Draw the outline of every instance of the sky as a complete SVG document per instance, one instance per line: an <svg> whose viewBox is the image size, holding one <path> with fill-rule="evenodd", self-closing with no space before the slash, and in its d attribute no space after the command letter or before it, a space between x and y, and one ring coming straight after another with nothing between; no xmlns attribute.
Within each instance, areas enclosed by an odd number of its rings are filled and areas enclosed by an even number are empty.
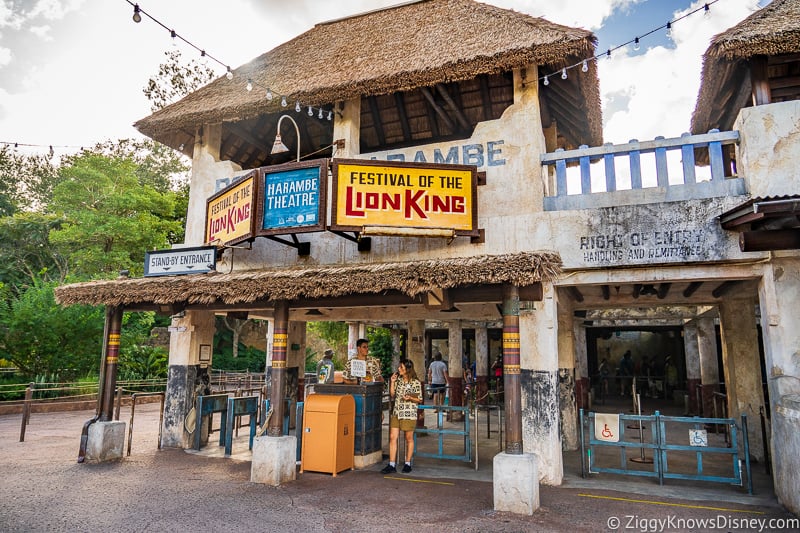
<svg viewBox="0 0 800 533"><path fill-rule="evenodd" d="M150 114L150 103L141 91L173 47L169 32L146 17L138 24L132 21L133 7L125 0L0 0L0 141L36 146L18 148L25 153L47 153L52 145L57 156L108 140L142 137L131 124ZM738 23L770 0L718 0L710 4L709 14L697 13L673 24L671 39L663 29L641 39L639 51L631 45L613 52L611 59L598 59L605 142L624 143L631 139L648 140L657 136L676 137L688 130L700 83L702 56L713 36ZM290 2L271 0L139 0L141 8L181 36L235 68L322 22L401 3L397 0L294 0ZM704 5L705 1L667 0L487 0L489 4L540 17L561 24L592 30L598 38L598 54L645 34ZM185 45L179 47L187 60L199 54ZM221 76L225 69L211 62ZM550 87L556 90L559 79L553 79ZM569 75L581 75L580 69L572 69Z"/></svg>

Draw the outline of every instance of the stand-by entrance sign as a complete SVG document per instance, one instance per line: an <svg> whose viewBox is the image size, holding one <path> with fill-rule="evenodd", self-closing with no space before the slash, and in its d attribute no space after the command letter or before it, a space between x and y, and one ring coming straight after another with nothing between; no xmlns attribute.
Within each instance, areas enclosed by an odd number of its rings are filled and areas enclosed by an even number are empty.
<svg viewBox="0 0 800 533"><path fill-rule="evenodd" d="M145 252L145 269L144 276L160 276L204 273L214 270L216 266L216 247L210 246L153 251Z"/></svg>

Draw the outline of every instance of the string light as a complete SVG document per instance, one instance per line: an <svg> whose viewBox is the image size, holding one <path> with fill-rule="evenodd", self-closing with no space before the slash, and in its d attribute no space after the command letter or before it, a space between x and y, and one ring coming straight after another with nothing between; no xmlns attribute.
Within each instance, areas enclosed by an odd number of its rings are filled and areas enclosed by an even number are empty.
<svg viewBox="0 0 800 533"><path fill-rule="evenodd" d="M561 78L562 80L566 80L567 78L568 77L566 68L564 68L562 69Z"/></svg>
<svg viewBox="0 0 800 533"><path fill-rule="evenodd" d="M313 116L313 110L311 106L308 106L308 114L309 116Z"/></svg>
<svg viewBox="0 0 800 533"><path fill-rule="evenodd" d="M284 95L281 99L281 106L283 107L287 107L288 105L287 99Z"/></svg>
<svg viewBox="0 0 800 533"><path fill-rule="evenodd" d="M299 101L296 101L295 110L298 113L302 112L301 111L301 106Z"/></svg>
<svg viewBox="0 0 800 533"><path fill-rule="evenodd" d="M251 79L249 79L247 80L246 89L249 93L250 92L253 90L253 83Z"/></svg>
<svg viewBox="0 0 800 533"><path fill-rule="evenodd" d="M227 71L225 75L228 80L232 80L233 78L233 73L230 66L227 66Z"/></svg>
<svg viewBox="0 0 800 533"><path fill-rule="evenodd" d="M200 53L201 59L201 64L204 65L204 66L208 64L208 59L205 50L201 50L201 55Z"/></svg>
<svg viewBox="0 0 800 533"><path fill-rule="evenodd" d="M267 87L266 93L266 97L268 101L272 101L273 99L273 95L272 91L268 88Z"/></svg>
<svg viewBox="0 0 800 533"><path fill-rule="evenodd" d="M566 79L563 73L579 66L583 72L588 72L588 60L597 60L604 56L609 60L612 58L612 52L629 45L633 44L635 50L639 50L641 44L640 40L666 28L666 36L671 38L672 34L672 25L700 11L704 11L704 16L710 16L710 6L720 0L712 0L697 8L683 15L645 33L637 36L620 45L611 47L604 52L589 58L583 59L574 64L562 68L562 79ZM550 85L549 76L553 74L552 72L538 78L545 86Z"/></svg>
<svg viewBox="0 0 800 533"><path fill-rule="evenodd" d="M320 107L318 115L318 119L323 119L323 109L321 108Z"/></svg>
<svg viewBox="0 0 800 533"><path fill-rule="evenodd" d="M132 18L135 23L140 23L142 19L141 17L139 5L135 3L134 8L134 13Z"/></svg>

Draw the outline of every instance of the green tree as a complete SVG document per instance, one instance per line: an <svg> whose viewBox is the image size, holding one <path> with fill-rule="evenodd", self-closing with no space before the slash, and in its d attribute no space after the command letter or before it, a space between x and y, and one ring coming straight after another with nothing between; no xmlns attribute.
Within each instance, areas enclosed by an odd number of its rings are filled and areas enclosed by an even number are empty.
<svg viewBox="0 0 800 533"><path fill-rule="evenodd" d="M149 80L143 91L145 95L151 102L151 110L155 112L213 80L216 76L214 71L210 68L193 59L186 64L182 64L182 56L180 50L166 51L167 61L159 65L159 73Z"/></svg>
<svg viewBox="0 0 800 533"><path fill-rule="evenodd" d="M14 293L35 282L37 279L63 281L68 273L67 259L59 253L49 240L50 231L59 227L62 220L56 216L34 212L18 212L11 216L0 217L0 280L7 284Z"/></svg>
<svg viewBox="0 0 800 533"><path fill-rule="evenodd" d="M57 169L48 158L42 155L28 156L16 153L10 145L3 145L0 149L0 217L11 215L18 211L43 211L49 203L52 196L52 189L58 182Z"/></svg>
<svg viewBox="0 0 800 533"><path fill-rule="evenodd" d="M176 195L172 192L161 193L150 185L142 184L136 174L136 163L129 158L112 157L86 152L60 169L61 181L54 190L52 210L63 219L62 225L49 233L50 240L68 260L76 275L82 279L112 273L124 268L135 274L143 273L144 250L163 248L168 245L170 236L180 231L175 216Z"/></svg>
<svg viewBox="0 0 800 533"><path fill-rule="evenodd" d="M62 380L71 380L97 371L97 363L102 347L102 336L104 320L102 307L78 306L61 307L55 302L53 289L56 284L37 281L15 299L4 300L0 308L0 358L12 361L26 376L56 375Z"/></svg>

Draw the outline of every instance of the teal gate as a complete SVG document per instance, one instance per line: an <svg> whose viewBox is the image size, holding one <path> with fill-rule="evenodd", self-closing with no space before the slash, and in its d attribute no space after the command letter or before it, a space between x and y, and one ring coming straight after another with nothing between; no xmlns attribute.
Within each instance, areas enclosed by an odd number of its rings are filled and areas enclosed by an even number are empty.
<svg viewBox="0 0 800 533"><path fill-rule="evenodd" d="M665 479L699 480L743 486L743 474L747 479L747 492L752 495L752 487L746 414L742 414L740 427L733 418L675 417L662 415L657 411L652 415L606 414L590 412L586 415L581 408L580 414L581 448L581 472L584 479L588 474L600 472L657 478L662 485ZM670 457L674 458L678 453L687 458L693 457L693 471L670 470ZM709 441L708 428L716 430L721 427L730 438L721 446ZM727 457L722 462L711 467L706 458L711 455ZM744 473L739 455L740 435L744 459ZM618 449L619 463L612 464L614 453L608 453ZM630 462L653 466L636 467ZM631 449L635 451L631 457L627 452Z"/></svg>

